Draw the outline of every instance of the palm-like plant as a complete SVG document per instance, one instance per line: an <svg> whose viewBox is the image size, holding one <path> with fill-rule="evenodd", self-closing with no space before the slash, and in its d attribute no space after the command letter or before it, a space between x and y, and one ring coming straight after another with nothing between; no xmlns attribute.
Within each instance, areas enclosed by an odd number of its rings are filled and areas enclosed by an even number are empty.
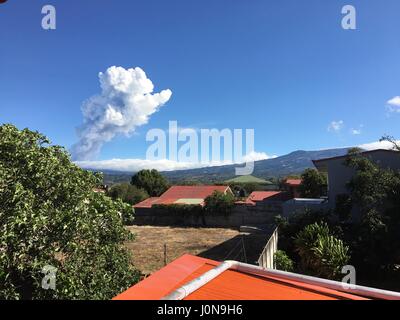
<svg viewBox="0 0 400 320"><path fill-rule="evenodd" d="M301 268L303 272L317 276L332 279L336 279L340 275L342 267L347 264L349 260L348 247L344 245L343 241L331 235L327 223L315 223L305 227L303 230L298 233L294 240L296 249L301 259Z"/></svg>

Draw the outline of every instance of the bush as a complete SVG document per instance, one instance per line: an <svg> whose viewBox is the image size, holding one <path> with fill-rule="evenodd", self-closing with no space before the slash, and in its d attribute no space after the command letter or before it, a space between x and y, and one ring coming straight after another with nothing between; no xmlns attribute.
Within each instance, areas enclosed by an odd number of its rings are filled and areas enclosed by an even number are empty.
<svg viewBox="0 0 400 320"><path fill-rule="evenodd" d="M114 199L114 200L119 199L120 199L124 202L132 205L136 204L148 198L149 196L147 192L143 189L139 188L128 183L121 183L119 184L113 185L107 193L107 195Z"/></svg>
<svg viewBox="0 0 400 320"><path fill-rule="evenodd" d="M340 221L346 221L350 219L351 215L352 208L353 206L351 198L348 194L338 194L336 198L336 203L335 212L338 217Z"/></svg>
<svg viewBox="0 0 400 320"><path fill-rule="evenodd" d="M225 193L217 191L214 191L212 195L208 196L205 200L205 204L204 208L206 213L207 213L218 215L228 215L232 212L231 211L234 206L235 200L234 196L230 193Z"/></svg>
<svg viewBox="0 0 400 320"><path fill-rule="evenodd" d="M306 227L298 233L294 240L295 246L301 260L300 260L302 271L316 276L331 279L337 279L341 272L342 267L347 264L350 258L348 254L348 247L343 244L342 240L336 238L330 234L329 228L326 223L314 223Z"/></svg>
<svg viewBox="0 0 400 320"><path fill-rule="evenodd" d="M163 204L156 204L151 207L154 209L160 209L164 211L168 214L172 216L183 216L181 217L188 216L197 216L201 217L203 214L203 207L200 205L177 204L171 204L167 205Z"/></svg>
<svg viewBox="0 0 400 320"><path fill-rule="evenodd" d="M279 250L274 254L274 258L275 264L276 269L284 271L291 272L294 270L294 264L293 262L284 251Z"/></svg>

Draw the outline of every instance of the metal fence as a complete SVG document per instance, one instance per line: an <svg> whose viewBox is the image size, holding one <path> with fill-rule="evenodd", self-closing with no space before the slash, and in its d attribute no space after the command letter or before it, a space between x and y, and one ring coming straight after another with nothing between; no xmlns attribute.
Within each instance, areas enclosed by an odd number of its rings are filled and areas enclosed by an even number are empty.
<svg viewBox="0 0 400 320"><path fill-rule="evenodd" d="M258 260L258 265L264 268L275 269L274 255L278 249L278 228L276 228L268 241L261 254Z"/></svg>

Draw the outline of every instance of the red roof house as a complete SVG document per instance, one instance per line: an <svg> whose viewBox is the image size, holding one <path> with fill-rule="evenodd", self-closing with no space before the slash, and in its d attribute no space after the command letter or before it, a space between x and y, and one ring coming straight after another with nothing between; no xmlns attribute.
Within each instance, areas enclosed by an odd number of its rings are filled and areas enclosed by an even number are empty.
<svg viewBox="0 0 400 320"><path fill-rule="evenodd" d="M135 205L134 204L134 208L151 208L155 204L160 204L164 205L173 204L196 204L203 205L205 198L211 195L214 191L218 191L223 193L232 192L229 186L200 186L173 186L171 187L159 197L149 198Z"/></svg>
<svg viewBox="0 0 400 320"><path fill-rule="evenodd" d="M232 261L220 262L189 255L184 255L150 276L114 298L114 300L245 300L354 300L383 299L400 299L399 293L359 286L355 286L351 288L345 288L344 283L270 269L266 269L256 266Z"/></svg>
<svg viewBox="0 0 400 320"><path fill-rule="evenodd" d="M302 179L287 179L283 181L286 188L286 190L290 192L291 196L294 198L298 198L300 197L300 193L298 189L302 182Z"/></svg>
<svg viewBox="0 0 400 320"><path fill-rule="evenodd" d="M267 200L276 200L278 201L284 199L284 196L285 192L279 191L253 191L248 197L245 201L237 201L236 204L255 205L259 202L261 202Z"/></svg>
<svg viewBox="0 0 400 320"><path fill-rule="evenodd" d="M286 185L296 187L300 185L301 185L302 181L302 179L286 179L285 182Z"/></svg>

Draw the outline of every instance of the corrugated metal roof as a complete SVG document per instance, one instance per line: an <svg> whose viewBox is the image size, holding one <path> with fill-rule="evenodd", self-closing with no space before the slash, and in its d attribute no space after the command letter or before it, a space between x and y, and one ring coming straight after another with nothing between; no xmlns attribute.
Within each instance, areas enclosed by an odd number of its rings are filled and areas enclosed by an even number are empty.
<svg viewBox="0 0 400 320"><path fill-rule="evenodd" d="M187 300L340 300L344 299L359 300L364 300L365 298L355 295L314 285L303 283L299 281L285 280L276 276L264 276L232 270L227 270L185 298ZM113 299L118 300L156 300L164 297L183 285L200 276L219 265L219 262L190 255L184 255L144 280L140 282Z"/></svg>

